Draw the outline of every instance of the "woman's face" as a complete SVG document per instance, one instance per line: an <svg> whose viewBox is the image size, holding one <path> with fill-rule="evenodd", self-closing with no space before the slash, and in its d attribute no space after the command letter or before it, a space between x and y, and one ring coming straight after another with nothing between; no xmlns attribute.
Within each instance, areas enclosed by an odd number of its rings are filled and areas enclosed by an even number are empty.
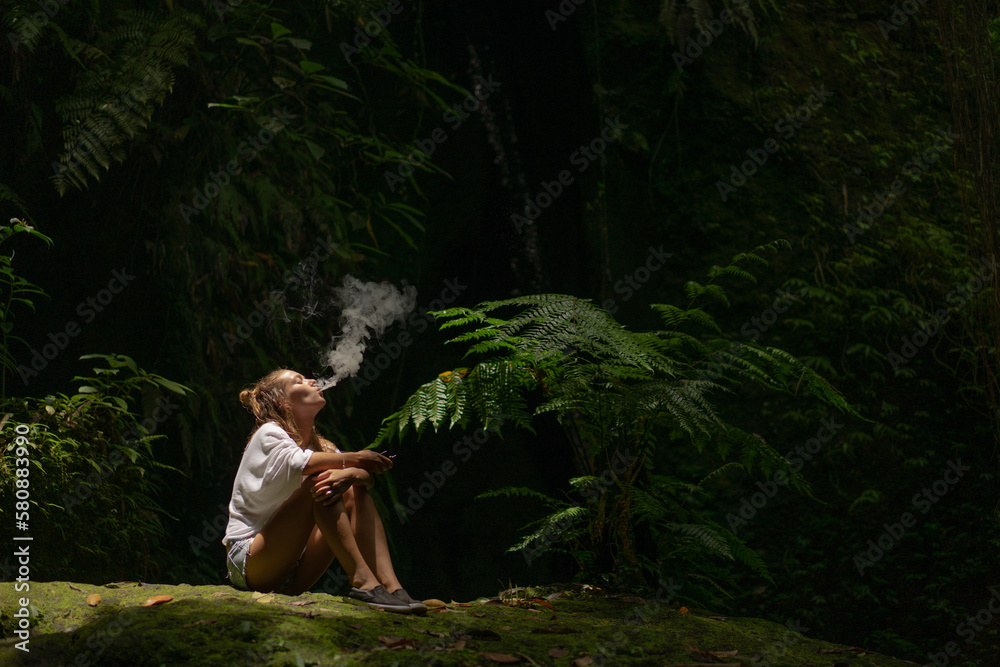
<svg viewBox="0 0 1000 667"><path fill-rule="evenodd" d="M307 379L300 373L289 370L282 373L286 396L294 415L307 414L315 414L326 402L314 379Z"/></svg>

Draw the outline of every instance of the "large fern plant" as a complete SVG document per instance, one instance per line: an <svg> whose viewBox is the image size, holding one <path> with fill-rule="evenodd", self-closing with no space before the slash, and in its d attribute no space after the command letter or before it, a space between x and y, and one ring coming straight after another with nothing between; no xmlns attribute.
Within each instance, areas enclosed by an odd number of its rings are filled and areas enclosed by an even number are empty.
<svg viewBox="0 0 1000 667"><path fill-rule="evenodd" d="M734 394L747 384L777 391L807 392L845 412L857 414L838 392L795 357L780 349L726 340L708 312L692 306L699 297L729 302L717 280L725 275L754 279L747 266L768 264L763 254L788 244L779 240L735 257L727 267L712 267L708 284L687 283L688 307L654 305L664 324L660 331L630 332L590 301L566 295L540 294L440 311L441 328L475 327L449 341L470 346L467 355L479 359L473 366L451 370L420 387L385 423L373 446L433 427L464 425L474 420L489 428L513 425L530 429L533 416L554 413L575 448L582 475L570 480L569 499L555 499L528 488L505 488L482 495L536 497L549 510L510 551L521 551L529 562L550 548L568 550L591 575L614 570L632 579L643 570L652 575L666 569L686 568L695 577L707 574L705 554L742 562L767 577L763 561L726 528L712 521L697 508L707 480L733 468L770 475L780 472L801 492L809 493L808 485L763 438L724 420L715 406L725 394ZM691 445L701 461L714 461L697 477L681 479L664 471L659 448ZM701 334L687 332L693 325Z"/></svg>
<svg viewBox="0 0 1000 667"><path fill-rule="evenodd" d="M64 36L65 45L79 64L87 64L76 80L76 90L56 102L56 110L63 122L62 134L63 151L54 163L52 181L61 196L70 188L85 189L88 175L96 180L115 163L123 162L127 156L126 146L131 139L145 130L155 110L164 100L173 87L175 68L186 66L194 54L197 30L205 23L202 18L178 7L165 16L146 10L119 10L112 29L98 33L93 45Z"/></svg>

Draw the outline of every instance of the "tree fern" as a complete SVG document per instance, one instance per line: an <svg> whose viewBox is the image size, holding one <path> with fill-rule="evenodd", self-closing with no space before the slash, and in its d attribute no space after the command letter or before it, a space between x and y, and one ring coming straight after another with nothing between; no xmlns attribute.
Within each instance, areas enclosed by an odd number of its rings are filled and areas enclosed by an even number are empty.
<svg viewBox="0 0 1000 667"><path fill-rule="evenodd" d="M558 501L521 489L480 496L523 495L545 499L549 512L532 524L511 550L561 542L574 544L574 553L588 553L607 564L642 564L684 556L688 567L704 567L695 552L742 563L766 577L762 560L731 533L683 505L682 498L705 493L701 485L662 474L655 464L656 449L686 440L700 454L716 458L701 484L735 467L752 474L784 473L792 487L809 495L809 485L763 437L726 421L717 408L721 395L740 393L747 385L796 395L808 394L848 414L858 414L833 387L800 360L779 349L727 340L709 313L691 303L685 308L663 304L653 305L666 329L632 333L588 300L562 294L539 294L480 304L475 308L454 308L436 313L443 329L457 329L449 343L464 345L473 364L446 372L417 389L394 414L387 418L374 444L406 436L412 427L419 436L429 424L436 430L478 420L487 426L508 423L530 428L533 416L553 413L570 435L584 468L570 481L570 489L588 502ZM752 268L767 265L767 255L788 245L780 240L737 255L724 267L712 267L707 283L688 282L687 297L729 304L720 280L753 281ZM647 540L633 536L639 529L649 532ZM643 553L639 545L654 545L654 553ZM624 452L629 454L624 472L619 463ZM701 334L677 331L694 326Z"/></svg>
<svg viewBox="0 0 1000 667"><path fill-rule="evenodd" d="M122 10L117 15L117 23L113 28L98 35L93 47L103 57L78 76L76 91L56 102L56 110L63 122L63 152L52 165L55 172L52 179L57 191L63 195L69 187L86 188L88 176L97 180L113 163L125 161L125 143L145 130L156 107L160 105L173 87L173 69L186 65L194 49L196 30L203 23L201 18L177 7L166 18L143 10ZM67 46L75 50L83 50L84 44L72 40Z"/></svg>

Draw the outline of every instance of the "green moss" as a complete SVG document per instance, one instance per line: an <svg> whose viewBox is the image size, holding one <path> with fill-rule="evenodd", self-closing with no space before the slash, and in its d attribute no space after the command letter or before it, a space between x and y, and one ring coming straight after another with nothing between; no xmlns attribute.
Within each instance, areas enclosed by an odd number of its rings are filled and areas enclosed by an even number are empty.
<svg viewBox="0 0 1000 667"><path fill-rule="evenodd" d="M758 654L769 666L841 663L867 667L905 665L902 661L875 654L821 654L821 649L844 649L789 630L784 626L757 619L714 617L707 613L681 613L673 604L635 598L618 599L595 594L564 592L547 604L523 602L525 608L482 598L468 606L456 603L422 616L399 615L376 611L338 596L311 593L296 597L277 595L262 597L223 586L179 586L124 584L117 588L63 582L31 583L29 592L14 592L14 583L0 583L0 628L3 634L0 664L90 665L105 664L168 665L397 665L492 665L484 653L506 653L540 665L569 664L570 659L591 655L597 664L630 665L658 665L699 661L695 651L735 651L746 660ZM31 630L28 654L18 653L14 633L19 597L28 597L38 612ZM144 608L145 601L156 595L171 595L171 602ZM96 607L87 606L86 598L96 592L103 598ZM550 657L552 649L565 651L566 657ZM543 589L529 589L520 595L532 595Z"/></svg>

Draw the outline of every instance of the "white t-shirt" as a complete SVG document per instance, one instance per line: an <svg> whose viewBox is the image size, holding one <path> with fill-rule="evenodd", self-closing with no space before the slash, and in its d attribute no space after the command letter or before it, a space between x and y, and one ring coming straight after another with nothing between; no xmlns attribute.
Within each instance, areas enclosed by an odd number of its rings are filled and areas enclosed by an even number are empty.
<svg viewBox="0 0 1000 667"><path fill-rule="evenodd" d="M303 470L311 458L313 450L301 448L285 430L272 421L260 427L253 435L243 455L234 483L232 497L229 506L229 519L223 544L253 536L260 532L283 503L301 484Z"/></svg>

